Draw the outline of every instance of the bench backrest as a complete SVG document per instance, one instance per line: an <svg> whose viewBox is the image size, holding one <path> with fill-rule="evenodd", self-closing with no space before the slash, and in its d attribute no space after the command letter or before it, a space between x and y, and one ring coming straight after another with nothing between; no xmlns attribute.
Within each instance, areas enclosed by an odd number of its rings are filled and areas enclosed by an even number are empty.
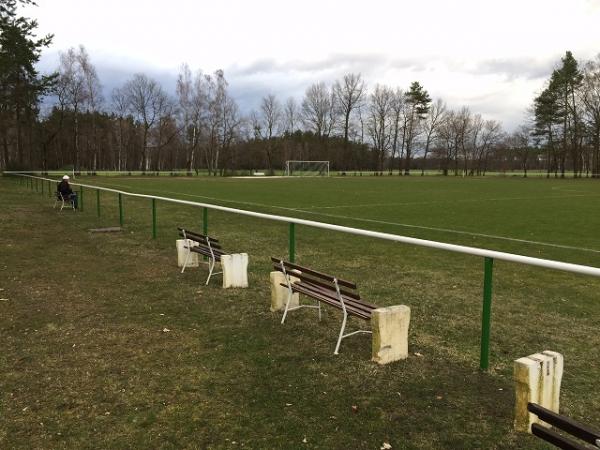
<svg viewBox="0 0 600 450"><path fill-rule="evenodd" d="M360 301L360 296L357 291L357 287L355 283L327 274L284 260L272 257L273 268L287 275L295 277L299 279L304 283L312 284L328 291L336 292L338 288L341 295L355 299Z"/></svg>
<svg viewBox="0 0 600 450"><path fill-rule="evenodd" d="M179 227L178 226L179 234L184 239L189 239L197 243L201 246L209 247L213 249L222 250L221 246L218 240L212 237L204 235Z"/></svg>

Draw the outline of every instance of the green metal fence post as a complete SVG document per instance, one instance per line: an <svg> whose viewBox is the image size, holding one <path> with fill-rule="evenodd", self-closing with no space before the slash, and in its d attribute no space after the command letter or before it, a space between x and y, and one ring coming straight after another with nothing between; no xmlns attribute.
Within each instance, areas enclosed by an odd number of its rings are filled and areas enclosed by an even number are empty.
<svg viewBox="0 0 600 450"><path fill-rule="evenodd" d="M156 199L152 198L152 235L153 239L156 239L157 235L156 222Z"/></svg>
<svg viewBox="0 0 600 450"><path fill-rule="evenodd" d="M84 189L82 185L80 188L80 197L78 207L81 212L83 212L84 208Z"/></svg>
<svg viewBox="0 0 600 450"><path fill-rule="evenodd" d="M291 262L295 262L296 245L295 232L295 223L291 222L289 224L289 261Z"/></svg>
<svg viewBox="0 0 600 450"><path fill-rule="evenodd" d="M206 207L204 207L203 212L203 232L206 237L208 234L208 208Z"/></svg>
<svg viewBox="0 0 600 450"><path fill-rule="evenodd" d="M493 263L493 258L485 257L484 266L484 278L483 297L482 320L481 350L480 357L480 369L485 370L489 369L490 347L491 321L492 291Z"/></svg>
<svg viewBox="0 0 600 450"><path fill-rule="evenodd" d="M52 187L51 182L52 181L48 180L48 197L52 197Z"/></svg>
<svg viewBox="0 0 600 450"><path fill-rule="evenodd" d="M123 226L124 222L123 208L122 195L121 193L118 194L119 214L119 222L121 227Z"/></svg>
<svg viewBox="0 0 600 450"><path fill-rule="evenodd" d="M41 183L41 195L44 195L44 187L45 185L44 180L41 180L40 185Z"/></svg>
<svg viewBox="0 0 600 450"><path fill-rule="evenodd" d="M39 179L35 178L35 192L38 192L38 180Z"/></svg>
<svg viewBox="0 0 600 450"><path fill-rule="evenodd" d="M100 217L101 215L101 211L100 194L100 190L98 189L96 190L97 216Z"/></svg>

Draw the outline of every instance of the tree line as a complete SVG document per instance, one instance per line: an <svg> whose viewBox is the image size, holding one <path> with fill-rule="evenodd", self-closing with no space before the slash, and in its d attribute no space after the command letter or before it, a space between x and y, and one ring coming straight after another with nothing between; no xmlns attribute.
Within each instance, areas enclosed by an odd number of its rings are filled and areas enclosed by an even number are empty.
<svg viewBox="0 0 600 450"><path fill-rule="evenodd" d="M491 170L538 170L545 170L548 176L563 176L570 170L577 176L600 176L600 58L580 65L568 51L540 94L535 97L528 122L509 134L497 120L487 119L465 107L451 110L441 98L433 99L417 80L405 88L377 84L369 89L361 74L348 73L329 85L323 82L311 83L300 100L265 95L256 109L247 114L241 112L222 70L211 73L193 72L186 63L180 68L174 93L167 92L157 81L140 72L106 95L91 57L83 46L61 52L59 65L51 75L40 75L35 67L44 48L52 43L52 35L34 39L36 21L18 16L17 7L32 0L5 0L0 7L0 170L54 169L138 171L183 170L190 172L203 170L217 176L258 169L273 172L282 168L286 160L330 160L332 170L347 172L364 170L403 174L436 170L445 175L482 175Z"/></svg>

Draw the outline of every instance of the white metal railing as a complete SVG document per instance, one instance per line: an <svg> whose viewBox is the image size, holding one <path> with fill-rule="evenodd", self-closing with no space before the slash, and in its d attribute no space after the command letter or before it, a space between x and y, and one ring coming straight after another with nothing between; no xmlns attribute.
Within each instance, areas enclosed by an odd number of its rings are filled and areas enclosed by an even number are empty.
<svg viewBox="0 0 600 450"><path fill-rule="evenodd" d="M535 266L575 273L600 277L600 268L520 255L497 251L440 242L350 227L303 219L285 216L269 214L205 203L144 194L135 193L104 187L72 182L70 184L87 188L120 194L133 197L152 199L179 204L201 207L263 219L308 226L351 234L370 237L454 252ZM54 182L61 181L52 179L29 175L15 174L21 176Z"/></svg>

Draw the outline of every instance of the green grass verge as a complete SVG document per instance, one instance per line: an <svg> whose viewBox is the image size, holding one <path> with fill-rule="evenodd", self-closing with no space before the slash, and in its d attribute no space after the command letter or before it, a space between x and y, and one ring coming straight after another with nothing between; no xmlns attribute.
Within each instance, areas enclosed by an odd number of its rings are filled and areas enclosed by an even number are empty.
<svg viewBox="0 0 600 450"><path fill-rule="evenodd" d="M370 338L361 336L344 340L339 357L332 356L340 320L339 311L327 308L323 322L317 322L312 311L293 312L285 326L279 324L280 314L269 312L268 257L287 253L287 225L211 211L209 225L228 249L247 251L251 256L250 289L221 290L217 281L209 287L202 286L204 269L177 272L174 245L176 225L201 228L201 210L158 202L158 239L152 241L150 200L125 199L126 231L120 234L90 234L87 229L118 224L115 195L101 194L101 218L96 217L95 197L86 189L84 213L55 212L51 200L7 178L0 180L3 219L0 223L1 272L0 359L0 447L7 448L378 448L387 441L396 449L459 448L546 448L532 437L512 432L513 403L512 360L546 348L564 353L566 361L561 410L589 423L600 424L600 370L593 354L600 344L597 328L600 310L597 294L600 283L595 279L500 262L495 265L492 336L492 370L484 375L478 369L483 261L478 258L298 227L298 261L357 281L363 297L379 305L406 304L412 308L409 360L381 367L370 362ZM599 249L593 202L598 188L592 183L516 184L472 180L430 184L415 178L403 183L333 180L195 180L193 186L183 180L117 181L135 190L189 199L194 195L254 203L244 207L282 213L283 206L296 209L285 214L317 218L308 207L372 204L351 210L344 219L325 216L321 219L358 226L357 219L385 220L479 232L484 228L521 239L523 233L534 233L537 240ZM593 264L597 254L462 235L370 222L369 228L486 247L566 260ZM515 197L535 197L542 204L504 200L510 207L496 212L494 196ZM562 189L585 189L591 197L568 197L552 192L555 185ZM415 204L374 206L381 199ZM532 215L529 224L519 219L520 212Z"/></svg>

